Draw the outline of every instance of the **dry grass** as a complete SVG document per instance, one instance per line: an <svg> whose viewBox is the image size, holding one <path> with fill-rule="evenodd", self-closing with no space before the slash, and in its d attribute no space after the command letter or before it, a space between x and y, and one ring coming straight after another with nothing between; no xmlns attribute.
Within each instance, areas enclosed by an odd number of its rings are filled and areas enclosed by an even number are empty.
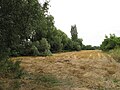
<svg viewBox="0 0 120 90"><path fill-rule="evenodd" d="M19 60L22 62L21 65L27 72L27 73L21 80L22 86L19 87L20 90L120 90L120 67L119 63L115 62L115 60L111 58L111 56L107 54L105 54L100 51L96 51L86 51L74 52L70 52L55 54L53 56L43 57L23 57L11 58L14 60ZM41 77L41 75L45 76L46 77Z"/></svg>

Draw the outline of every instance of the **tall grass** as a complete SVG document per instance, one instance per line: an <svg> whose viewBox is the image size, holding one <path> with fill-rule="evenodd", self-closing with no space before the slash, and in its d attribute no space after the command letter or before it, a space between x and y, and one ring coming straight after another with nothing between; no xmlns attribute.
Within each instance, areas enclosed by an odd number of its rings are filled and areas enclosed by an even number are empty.
<svg viewBox="0 0 120 90"><path fill-rule="evenodd" d="M111 56L118 62L120 62L120 47L118 47L110 51Z"/></svg>

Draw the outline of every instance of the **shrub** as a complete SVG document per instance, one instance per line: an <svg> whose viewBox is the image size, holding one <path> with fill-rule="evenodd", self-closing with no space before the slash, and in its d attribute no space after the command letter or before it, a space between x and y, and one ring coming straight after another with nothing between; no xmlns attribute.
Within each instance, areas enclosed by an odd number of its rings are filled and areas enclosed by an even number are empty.
<svg viewBox="0 0 120 90"><path fill-rule="evenodd" d="M62 39L60 37L56 36L55 36L51 42L51 51L54 52L58 52L62 51L63 47Z"/></svg>
<svg viewBox="0 0 120 90"><path fill-rule="evenodd" d="M45 51L40 53L41 56L51 56L52 54L50 50L45 50Z"/></svg>
<svg viewBox="0 0 120 90"><path fill-rule="evenodd" d="M81 49L81 47L79 43L78 42L74 42L73 40L73 49L72 50L80 51Z"/></svg>
<svg viewBox="0 0 120 90"><path fill-rule="evenodd" d="M18 51L16 50L12 50L10 54L10 56L14 56L15 57L20 55Z"/></svg>
<svg viewBox="0 0 120 90"><path fill-rule="evenodd" d="M118 62L120 62L120 47L118 47L114 49L110 51L109 51L112 57Z"/></svg>
<svg viewBox="0 0 120 90"><path fill-rule="evenodd" d="M39 50L40 52L44 52L45 50L49 50L50 49L50 45L46 39L47 38L42 38L40 41Z"/></svg>
<svg viewBox="0 0 120 90"><path fill-rule="evenodd" d="M52 54L50 50L50 45L46 39L44 38L43 38L40 40L40 44L38 49L40 53L40 55L44 56L51 55Z"/></svg>
<svg viewBox="0 0 120 90"><path fill-rule="evenodd" d="M106 36L105 37L105 38L100 47L102 49L100 50L107 51L114 49L116 46L120 46L120 37L116 37L114 34L110 34L110 37Z"/></svg>
<svg viewBox="0 0 120 90"><path fill-rule="evenodd" d="M40 55L40 54L37 47L33 45L31 48L31 55L36 56Z"/></svg>

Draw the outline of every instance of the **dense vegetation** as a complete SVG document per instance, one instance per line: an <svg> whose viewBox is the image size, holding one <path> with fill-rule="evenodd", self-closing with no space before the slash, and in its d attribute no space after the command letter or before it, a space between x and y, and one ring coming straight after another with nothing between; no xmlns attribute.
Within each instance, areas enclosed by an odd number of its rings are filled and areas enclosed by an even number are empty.
<svg viewBox="0 0 120 90"><path fill-rule="evenodd" d="M110 34L110 37L106 36L105 37L105 38L100 47L101 49L101 50L109 52L112 56L113 58L119 62L120 62L120 37L118 37L114 34Z"/></svg>
<svg viewBox="0 0 120 90"><path fill-rule="evenodd" d="M17 1L11 0L2 0L0 3L1 10L0 21L1 22L0 27L0 37L2 38L1 42L1 46L2 50L4 47L6 51L9 51L9 55L12 56L31 55L35 56L40 55L51 55L51 52L58 52L66 50L68 51L77 50L81 50L82 44L82 39L78 39L76 26L72 26L71 29L72 39L68 38L68 37L65 33L60 30L57 29L54 25L54 17L48 13L49 2L47 1L42 5L36 0L15 0Z"/></svg>
<svg viewBox="0 0 120 90"><path fill-rule="evenodd" d="M49 6L49 2L47 1L42 4L39 3L38 0L1 0L0 3L0 68L1 66L0 72L0 76L4 77L11 76L20 77L21 73L22 75L22 70L19 65L19 62L11 62L13 61L9 60L9 56L29 56L27 55L36 56L40 55L42 56L51 55L53 51L54 52L66 51L81 50L82 46L82 39L78 39L77 33L73 33L76 32L77 32L77 30L76 26L72 26L71 29L71 31L72 39L68 38L68 37L65 33L60 30L57 29L54 25L54 17L48 13ZM8 75L11 73L16 74L14 75ZM75 39L74 37L75 35Z"/></svg>

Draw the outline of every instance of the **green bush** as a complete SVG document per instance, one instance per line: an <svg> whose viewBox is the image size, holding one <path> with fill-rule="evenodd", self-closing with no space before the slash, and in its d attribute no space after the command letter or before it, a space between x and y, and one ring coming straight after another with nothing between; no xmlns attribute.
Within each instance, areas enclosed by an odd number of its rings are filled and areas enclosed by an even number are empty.
<svg viewBox="0 0 120 90"><path fill-rule="evenodd" d="M15 57L20 55L18 51L16 50L12 50L10 54L12 54L9 56L14 56Z"/></svg>
<svg viewBox="0 0 120 90"><path fill-rule="evenodd" d="M100 47L88 45L85 46L84 44L82 48L84 50L94 50L98 48Z"/></svg>
<svg viewBox="0 0 120 90"><path fill-rule="evenodd" d="M55 36L51 42L51 51L54 52L58 52L62 51L63 47L63 45L61 37Z"/></svg>
<svg viewBox="0 0 120 90"><path fill-rule="evenodd" d="M40 54L37 47L33 45L31 48L31 55L36 56L40 55Z"/></svg>
<svg viewBox="0 0 120 90"><path fill-rule="evenodd" d="M50 45L46 39L47 38L43 38L40 40L40 44L38 49L40 53L40 55L45 56L51 55L52 54L50 50Z"/></svg>
<svg viewBox="0 0 120 90"><path fill-rule="evenodd" d="M45 56L49 56L52 55L51 51L49 50L45 50L44 54Z"/></svg>
<svg viewBox="0 0 120 90"><path fill-rule="evenodd" d="M115 34L110 34L110 37L106 36L105 37L105 38L100 47L102 49L100 50L107 51L114 49L116 46L120 46L120 37L115 36Z"/></svg>
<svg viewBox="0 0 120 90"><path fill-rule="evenodd" d="M50 49L50 45L46 39L47 38L42 38L40 41L39 50L40 52L44 52L45 50L49 50Z"/></svg>
<svg viewBox="0 0 120 90"><path fill-rule="evenodd" d="M73 49L72 50L80 51L81 49L81 47L79 43L78 42L74 42L73 40Z"/></svg>

